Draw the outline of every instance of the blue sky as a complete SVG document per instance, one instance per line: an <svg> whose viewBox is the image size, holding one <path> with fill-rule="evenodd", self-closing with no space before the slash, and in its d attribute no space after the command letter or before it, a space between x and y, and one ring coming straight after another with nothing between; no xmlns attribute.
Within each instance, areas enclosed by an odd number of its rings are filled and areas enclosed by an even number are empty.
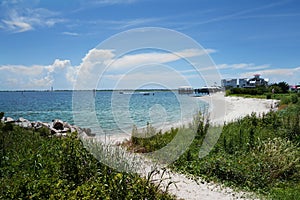
<svg viewBox="0 0 300 200"><path fill-rule="evenodd" d="M134 28L149 27L160 27L177 31L190 37L201 45L213 60L222 78L249 77L256 73L260 73L264 78L269 78L271 82L287 81L290 85L300 82L300 2L296 0L255 0L251 1L241 0L230 1L214 0L177 1L140 0L66 0L62 1L54 0L1 0L0 5L0 90L37 89L48 89L52 86L56 89L72 89L79 71L86 66L85 61L89 61L90 56L95 54L95 49L97 45L114 35ZM137 76L141 77L152 74L153 82L159 82L164 76L166 80L175 83L168 86L175 88L184 83L178 82L166 75L170 69L159 65L177 66L186 64L181 60L171 59L159 63L150 70L142 68L133 75L124 70L108 72L106 78L102 79L103 88L115 88L119 77L127 73L128 75L120 87L127 88L134 87L131 83ZM175 71L187 79L187 83L195 87L200 87L205 84L187 73L188 68ZM153 52L141 51L129 58L138 61L146 56L153 57ZM101 59L105 56L113 56L113 51L104 50L99 52ZM156 51L154 55L161 54L156 58L164 58L169 56L166 52ZM151 81L150 76L144 80ZM186 48L179 52L187 52ZM187 54L191 57L195 54ZM121 68L123 63L119 62Z"/></svg>

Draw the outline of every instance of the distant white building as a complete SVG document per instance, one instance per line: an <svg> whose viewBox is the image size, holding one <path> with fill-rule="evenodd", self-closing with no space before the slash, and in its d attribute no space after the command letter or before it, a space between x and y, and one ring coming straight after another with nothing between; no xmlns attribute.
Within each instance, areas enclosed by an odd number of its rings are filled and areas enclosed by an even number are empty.
<svg viewBox="0 0 300 200"><path fill-rule="evenodd" d="M221 79L222 87L229 88L238 88L236 87L245 88L253 88L259 86L267 86L269 81L270 80L262 78L261 79L260 74L255 74L253 78L247 79L249 78L231 79Z"/></svg>
<svg viewBox="0 0 300 200"><path fill-rule="evenodd" d="M255 74L253 78L252 78L247 81L247 85L243 88L253 88L259 86L267 86L269 81L269 79L265 79L260 77L260 74Z"/></svg>
<svg viewBox="0 0 300 200"><path fill-rule="evenodd" d="M227 88L236 88L237 86L237 79L222 79L221 82L221 86Z"/></svg>
<svg viewBox="0 0 300 200"><path fill-rule="evenodd" d="M299 83L295 85L290 85L289 88L290 91L294 92L298 92L299 94L300 90L300 83Z"/></svg>
<svg viewBox="0 0 300 200"><path fill-rule="evenodd" d="M182 86L178 88L178 93L181 94L193 94L194 93L194 89L192 87L188 86Z"/></svg>
<svg viewBox="0 0 300 200"><path fill-rule="evenodd" d="M241 88L243 88L247 86L247 83L249 79L245 78L241 78L240 77L238 86Z"/></svg>

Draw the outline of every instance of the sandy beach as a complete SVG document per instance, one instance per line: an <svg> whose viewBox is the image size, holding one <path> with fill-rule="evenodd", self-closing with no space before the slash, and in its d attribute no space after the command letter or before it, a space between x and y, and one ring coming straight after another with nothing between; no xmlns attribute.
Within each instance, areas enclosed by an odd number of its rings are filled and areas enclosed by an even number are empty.
<svg viewBox="0 0 300 200"><path fill-rule="evenodd" d="M254 112L258 114L266 113L272 110L276 110L276 107L278 100L268 99L245 98L241 97L225 97L223 92L218 92L220 93L215 93L209 96L197 97L210 104L209 111L210 119L212 124L222 125L224 122L228 123L244 117Z"/></svg>

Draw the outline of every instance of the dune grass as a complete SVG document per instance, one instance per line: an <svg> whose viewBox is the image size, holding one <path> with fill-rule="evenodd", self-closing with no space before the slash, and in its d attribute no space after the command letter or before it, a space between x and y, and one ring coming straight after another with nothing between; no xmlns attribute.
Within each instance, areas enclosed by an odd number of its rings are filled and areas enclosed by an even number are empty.
<svg viewBox="0 0 300 200"><path fill-rule="evenodd" d="M37 131L30 129L27 130L11 124L0 124L0 199L175 199L165 191L161 191L158 186L150 181L153 174L149 174L147 178L142 178L136 174L132 173L119 172L99 162L84 146L81 140L74 133L62 138L43 136Z"/></svg>
<svg viewBox="0 0 300 200"><path fill-rule="evenodd" d="M220 131L220 137L208 155L204 157L199 156L199 152L203 146L209 125L209 121L206 121L204 117L196 117L197 128L193 142L179 158L173 163L169 167L176 171L194 176L199 176L209 181L215 181L245 190L255 192L263 196L263 198L280 199L296 199L299 197L300 179L300 104L297 100L294 104L290 102L285 109L275 112L274 111L258 116L254 113L244 118L232 123L225 124L222 129L215 129ZM147 152L154 151L169 143L175 136L179 129L173 129L163 134L159 133L148 138L143 138L137 137L133 134L129 148L136 151ZM187 126L185 129L191 128Z"/></svg>

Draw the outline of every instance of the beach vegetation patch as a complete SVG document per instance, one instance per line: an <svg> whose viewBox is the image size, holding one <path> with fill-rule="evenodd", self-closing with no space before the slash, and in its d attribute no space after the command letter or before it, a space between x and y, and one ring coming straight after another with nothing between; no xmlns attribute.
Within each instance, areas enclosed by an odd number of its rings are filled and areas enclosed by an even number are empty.
<svg viewBox="0 0 300 200"><path fill-rule="evenodd" d="M209 181L216 181L228 186L236 187L245 190L257 192L265 197L275 199L292 199L299 195L300 181L300 103L295 101L287 103L285 109L278 111L273 111L259 115L254 113L238 120L224 125L219 140L207 156L203 157L199 157L199 151L209 126L209 121L201 117L195 117L193 124L198 124L195 138L187 150L173 163L169 167L176 171L197 177L199 176ZM177 133L172 131L145 139L139 138L135 138L131 148L144 148L143 151L154 151L162 145L170 141L173 136Z"/></svg>
<svg viewBox="0 0 300 200"><path fill-rule="evenodd" d="M90 152L86 150L82 142L78 137L76 132L70 133L65 137L50 137L47 135L42 135L33 129L27 129L8 123L0 123L0 199L174 199L174 197L160 190L158 186L146 178L141 178L138 174L130 173L120 172L105 165L97 160Z"/></svg>

